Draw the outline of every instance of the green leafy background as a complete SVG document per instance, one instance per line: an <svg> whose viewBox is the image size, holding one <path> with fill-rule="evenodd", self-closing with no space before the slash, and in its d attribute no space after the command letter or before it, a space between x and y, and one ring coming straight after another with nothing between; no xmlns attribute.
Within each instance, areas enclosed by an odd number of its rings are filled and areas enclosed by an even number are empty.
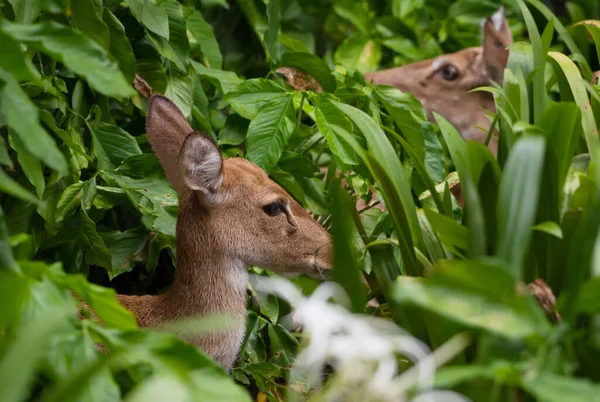
<svg viewBox="0 0 600 402"><path fill-rule="evenodd" d="M336 253L334 278L349 294L353 312L387 317L434 349L461 332L472 334L472 344L436 372L436 386L457 390L475 401L589 401L600 396L600 280L598 229L600 225L600 92L591 81L600 50L600 10L596 1L386 0L231 0L0 0L0 375L0 401L242 400L278 401L301 389L287 378L302 337L281 324L291 307L277 298L249 292L248 327L238 363L229 376L201 352L168 334L139 330L132 315L117 304L114 294L157 294L169 287L175 267L175 228L178 201L144 135L146 100L132 88L136 73L179 107L194 129L213 135L225 156L243 156L259 165L333 233ZM431 124L416 98L390 87L367 85L361 73L417 61L481 44L480 21L502 5L515 38L503 85L482 88L494 95L498 112L491 116L501 133L497 160L484 145L464 140L441 115ZM294 91L275 70L286 65L314 75L324 92ZM545 280L558 299L551 314L544 311L524 286L538 277ZM75 292L101 317L104 326L89 318L77 320ZM356 211L348 198L370 200L373 194L388 208ZM460 210L448 188L459 176L467 207ZM302 276L293 281L309 295L318 283ZM345 172L346 192L333 177L335 170ZM109 356L98 352L95 342L109 346ZM368 295L358 276L364 275L372 290ZM378 307L365 307L366 299L377 297Z"/></svg>

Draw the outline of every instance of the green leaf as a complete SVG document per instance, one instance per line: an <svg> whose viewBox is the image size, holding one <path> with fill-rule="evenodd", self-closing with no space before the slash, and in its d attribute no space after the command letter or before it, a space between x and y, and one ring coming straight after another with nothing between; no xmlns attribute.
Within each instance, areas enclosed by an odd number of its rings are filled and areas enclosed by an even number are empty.
<svg viewBox="0 0 600 402"><path fill-rule="evenodd" d="M243 82L234 72L220 70L216 69L208 68L201 64L194 61L191 62L195 69L197 74L208 79L222 94L226 94L231 91L239 84Z"/></svg>
<svg viewBox="0 0 600 402"><path fill-rule="evenodd" d="M303 52L287 52L282 55L281 60L276 67L281 67L288 66L295 67L303 71L312 75L321 85L326 92L334 92L336 88L336 81L329 68L322 59L312 54Z"/></svg>
<svg viewBox="0 0 600 402"><path fill-rule="evenodd" d="M136 71L136 60L130 43L126 35L125 28L113 13L108 8L104 8L103 13L103 20L109 29L110 41L109 52L117 61L121 71L124 75L127 82L133 82Z"/></svg>
<svg viewBox="0 0 600 402"><path fill-rule="evenodd" d="M9 234L5 218L4 210L0 206L0 271L5 270L10 270L15 272L19 272L19 268L14 259L12 254L11 247L9 241ZM1 169L0 172L4 172Z"/></svg>
<svg viewBox="0 0 600 402"><path fill-rule="evenodd" d="M73 210L78 206L81 205L82 192L86 182L77 182L67 187L61 195L56 206L55 219L57 223L63 221L67 214Z"/></svg>
<svg viewBox="0 0 600 402"><path fill-rule="evenodd" d="M543 137L531 135L520 139L516 142L506 162L504 173L500 188L498 207L498 220L499 234L497 250L497 256L507 261L513 276L518 279L522 279L522 273L523 259L528 249L531 236L531 228L534 223L540 188L540 181L544 162L545 142Z"/></svg>
<svg viewBox="0 0 600 402"><path fill-rule="evenodd" d="M549 234L559 239L562 239L562 231L560 227L556 222L550 221L546 221L533 226L532 229L534 230Z"/></svg>
<svg viewBox="0 0 600 402"><path fill-rule="evenodd" d="M243 118L237 114L230 114L227 118L225 125L222 130L218 133L217 141L219 145L232 145L236 146L242 144L245 140L248 131L249 121Z"/></svg>
<svg viewBox="0 0 600 402"><path fill-rule="evenodd" d="M286 97L285 88L273 81L261 78L247 80L237 85L233 91L228 92L224 99L227 100L234 110L241 116L247 119L252 120L256 117L260 108L268 102L278 99Z"/></svg>
<svg viewBox="0 0 600 402"><path fill-rule="evenodd" d="M96 224L88 215L85 208L81 208L80 211L81 225L78 240L80 247L87 251L90 258L93 263L106 269L110 270L112 266L112 256L104 241L97 232Z"/></svg>
<svg viewBox="0 0 600 402"><path fill-rule="evenodd" d="M13 23L3 20L0 24L0 29L17 40L24 42L34 48L46 53L58 61L63 63L76 74L82 76L92 88L104 95L119 98L126 98L136 93L126 80L115 62L109 59L106 51L99 45L81 33L70 28L52 21L47 21L32 25L24 25Z"/></svg>
<svg viewBox="0 0 600 402"><path fill-rule="evenodd" d="M269 57L273 63L277 63L280 58L278 43L278 37L281 24L281 7L280 0L268 0L266 13L268 24L267 29L264 34L264 45Z"/></svg>
<svg viewBox="0 0 600 402"><path fill-rule="evenodd" d="M169 38L169 20L166 11L158 5L156 4L154 0L125 0L125 1L134 17L144 25L147 29L168 40Z"/></svg>
<svg viewBox="0 0 600 402"><path fill-rule="evenodd" d="M260 108L256 117L251 122L249 126L246 141L248 159L255 163L268 173L275 167L294 131L296 127L296 118L292 94L269 101Z"/></svg>
<svg viewBox="0 0 600 402"><path fill-rule="evenodd" d="M298 342L286 329L279 325L273 325L269 324L267 330L269 337L271 348L272 356L271 360L280 366L288 366L294 362L294 357L298 346Z"/></svg>
<svg viewBox="0 0 600 402"><path fill-rule="evenodd" d="M12 76L0 69L0 113L4 121L12 131L14 135L20 141L20 145L33 155L38 158L47 165L62 174L67 173L67 165L63 156L56 145L52 137L48 135L39 123L39 112L37 108L19 86Z"/></svg>
<svg viewBox="0 0 600 402"><path fill-rule="evenodd" d="M37 205L41 205L43 203L41 201L15 181L3 170L5 169L0 169L0 192L2 192L18 198L24 201L31 202Z"/></svg>
<svg viewBox="0 0 600 402"><path fill-rule="evenodd" d="M28 24L33 22L41 15L40 11L48 11L52 13L64 13L71 2L70 0L9 0L9 2L12 6L17 20L15 21Z"/></svg>
<svg viewBox="0 0 600 402"><path fill-rule="evenodd" d="M100 122L90 122L90 129L92 134L94 149L94 154L98 159L98 168L99 170L116 168L127 158L133 155L137 155L142 153L134 137L117 126Z"/></svg>
<svg viewBox="0 0 600 402"><path fill-rule="evenodd" d="M34 67L30 59L25 54L21 48L19 42L10 36L1 31L0 32L0 41L2 45L0 48L0 69L4 70L12 75L18 82L30 80L32 81L40 79L40 74Z"/></svg>
<svg viewBox="0 0 600 402"><path fill-rule="evenodd" d="M142 252L148 241L148 234L142 227L121 232L118 231L105 233L101 233L100 235L110 251L112 257L111 262L112 267L109 276L113 277L125 272L131 271L136 260Z"/></svg>
<svg viewBox="0 0 600 402"><path fill-rule="evenodd" d="M191 73L185 74L174 68L170 67L167 71L167 87L164 95L174 102L179 109L186 118L192 113L193 100L194 77Z"/></svg>
<svg viewBox="0 0 600 402"><path fill-rule="evenodd" d="M430 272L430 276L426 279L406 277L398 277L393 297L400 303L417 306L467 326L476 328L509 338L540 342L550 332L550 327L542 311L530 295L522 296L515 292L516 284L508 272L508 267L491 262L461 261L453 260L438 263Z"/></svg>
<svg viewBox="0 0 600 402"><path fill-rule="evenodd" d="M33 155L28 152L22 141L21 137L13 135L10 135L9 141L13 149L17 152L17 156L20 166L23 170L23 172L29 181L34 187L39 198L42 198L45 188L45 181L43 173L43 168L39 160Z"/></svg>
<svg viewBox="0 0 600 402"><path fill-rule="evenodd" d="M349 195L341 186L340 181L336 179L330 187L330 195L332 199L332 203L331 207L333 224L332 232L333 240L333 279L343 287L350 299L353 312L358 313L363 312L366 302L366 296L364 287L360 280L360 267L358 263L359 258L353 246L352 234L354 233L354 224L352 220L353 208Z"/></svg>
<svg viewBox="0 0 600 402"><path fill-rule="evenodd" d="M383 193L387 206L393 217L398 235L402 242L407 242L402 247L404 261L409 270L419 271L413 246L421 247L423 243L420 227L410 187L405 179L402 166L390 142L376 122L365 113L357 108L337 102L332 102L335 106L347 115L361 131L366 139L371 159L368 163L371 169L380 171L372 171L375 178L384 186Z"/></svg>
<svg viewBox="0 0 600 402"><path fill-rule="evenodd" d="M222 65L222 57L219 45L214 35L212 26L207 22L205 20L199 11L195 10L187 17L187 26L199 45L206 60L209 68L221 69Z"/></svg>
<svg viewBox="0 0 600 402"><path fill-rule="evenodd" d="M556 52L549 52L550 58L554 61L553 65L557 73L561 72L569 87L575 102L580 108L582 115L582 122L585 140L592 160L600 170L600 140L596 123L587 93L579 70L573 61L572 61L564 54Z"/></svg>
<svg viewBox="0 0 600 402"><path fill-rule="evenodd" d="M165 0L159 5L167 11L169 26L169 38L167 39L161 36L153 34L149 34L150 39L160 54L175 64L180 71L187 72L189 61L189 44L187 34L186 22L183 16L182 6L174 0Z"/></svg>
<svg viewBox="0 0 600 402"><path fill-rule="evenodd" d="M348 68L356 69L363 73L377 70L381 57L381 49L379 44L372 40L355 34L342 42L342 43L336 51L334 56L335 62L340 64Z"/></svg>
<svg viewBox="0 0 600 402"><path fill-rule="evenodd" d="M540 373L524 377L522 383L523 388L529 393L538 399L547 402L562 402L568 400L574 402L584 402L597 400L600 393L600 386L587 379L562 376L557 374L545 372L538 372Z"/></svg>
<svg viewBox="0 0 600 402"><path fill-rule="evenodd" d="M68 310L63 306L58 306L47 310L42 318L30 323L21 329L4 353L0 362L0 399L4 401L18 401L26 399L30 393L30 389L36 373L38 362L52 339L51 335L65 323Z"/></svg>
<svg viewBox="0 0 600 402"><path fill-rule="evenodd" d="M428 221L438 236L442 244L450 249L456 254L460 255L463 253L459 250L468 250L468 240L469 238L468 229L449 217L429 209L425 208L424 211Z"/></svg>
<svg viewBox="0 0 600 402"><path fill-rule="evenodd" d="M84 33L98 43L106 50L110 50L110 35L108 26L101 20L103 6L102 3L95 0L78 0L71 3L71 10L72 14L71 21L71 25ZM98 11L95 7L99 7L100 13Z"/></svg>
<svg viewBox="0 0 600 402"><path fill-rule="evenodd" d="M585 282L582 287L578 295L576 310L577 313L600 313L600 299L598 295L600 291L600 277L594 277Z"/></svg>
<svg viewBox="0 0 600 402"><path fill-rule="evenodd" d="M319 97L317 103L315 110L315 121L319 130L325 139L332 153L339 158L342 163L353 165L357 164L356 154L351 147L340 138L337 134L338 130L342 130L349 135L352 131L352 124L345 115L330 102L327 98Z"/></svg>

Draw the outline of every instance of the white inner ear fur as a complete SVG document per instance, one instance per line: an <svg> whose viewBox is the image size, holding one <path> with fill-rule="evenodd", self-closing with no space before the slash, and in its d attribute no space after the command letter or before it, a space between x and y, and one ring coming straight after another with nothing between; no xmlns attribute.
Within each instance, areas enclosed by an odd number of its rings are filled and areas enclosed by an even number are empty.
<svg viewBox="0 0 600 402"><path fill-rule="evenodd" d="M491 16L492 21L494 26L494 29L498 32L500 32L503 26L504 18L505 20L504 13L504 7L501 7L498 11Z"/></svg>
<svg viewBox="0 0 600 402"><path fill-rule="evenodd" d="M216 192L222 184L223 178L222 172L223 160L218 147L207 137L198 133L191 133L185 141L179 155L179 164L183 179L187 187L193 190L201 191L207 195Z"/></svg>

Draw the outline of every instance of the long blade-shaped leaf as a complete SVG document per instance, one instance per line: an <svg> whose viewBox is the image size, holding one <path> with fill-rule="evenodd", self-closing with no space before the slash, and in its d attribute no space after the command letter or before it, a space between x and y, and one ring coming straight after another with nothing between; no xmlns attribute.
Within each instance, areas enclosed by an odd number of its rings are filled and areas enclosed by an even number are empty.
<svg viewBox="0 0 600 402"><path fill-rule="evenodd" d="M541 175L544 161L545 139L540 136L529 136L522 138L516 142L507 160L500 189L498 208L499 239L496 254L507 262L512 275L517 279L522 279L522 273L523 259L528 248L538 203Z"/></svg>

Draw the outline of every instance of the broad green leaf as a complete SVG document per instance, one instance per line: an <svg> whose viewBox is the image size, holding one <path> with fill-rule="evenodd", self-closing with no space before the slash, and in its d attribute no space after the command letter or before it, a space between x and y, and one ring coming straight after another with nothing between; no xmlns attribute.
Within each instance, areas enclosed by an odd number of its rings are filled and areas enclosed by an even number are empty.
<svg viewBox="0 0 600 402"><path fill-rule="evenodd" d="M350 165L357 165L356 155L352 148L337 135L338 130L342 130L350 136L352 131L352 123L346 118L342 112L338 109L326 98L318 98L315 110L316 123L319 130L325 139L332 153L339 158L341 162Z"/></svg>
<svg viewBox="0 0 600 402"><path fill-rule="evenodd" d="M87 251L90 259L94 264L110 270L112 266L111 259L111 254L104 241L97 231L96 224L88 215L84 208L80 208L81 225L78 240L80 247Z"/></svg>
<svg viewBox="0 0 600 402"><path fill-rule="evenodd" d="M208 23L205 20L200 12L195 10L187 18L187 26L199 45L206 60L209 68L221 69L222 63L222 57L219 45L214 35L212 26Z"/></svg>
<svg viewBox="0 0 600 402"><path fill-rule="evenodd" d="M23 144L21 137L13 135L10 135L9 141L13 149L17 152L17 156L20 166L23 170L23 172L29 181L35 188L37 196L40 198L42 197L45 189L45 181L43 173L43 168L39 160L32 153L31 155Z"/></svg>
<svg viewBox="0 0 600 402"><path fill-rule="evenodd" d="M252 120L256 117L259 110L265 103L287 96L284 88L276 82L261 78L247 80L237 85L233 91L228 92L225 98L236 112L241 116L247 119Z"/></svg>
<svg viewBox="0 0 600 402"><path fill-rule="evenodd" d="M218 135L217 140L218 144L223 145L232 145L236 146L242 144L245 140L248 131L249 121L243 118L237 114L230 114L227 118L225 125Z"/></svg>
<svg viewBox="0 0 600 402"><path fill-rule="evenodd" d="M2 45L0 48L0 69L12 74L15 79L19 82L29 80L40 80L40 74L34 67L30 59L25 54L21 48L19 42L10 36L1 31L0 32L0 41Z"/></svg>
<svg viewBox="0 0 600 402"><path fill-rule="evenodd" d="M539 400L550 402L562 402L568 400L574 402L584 402L597 400L600 393L600 387L598 384L586 379L560 375L543 371L536 374L525 376L522 381L522 385L525 390Z"/></svg>
<svg viewBox="0 0 600 402"><path fill-rule="evenodd" d="M72 2L69 0L9 0L9 2L12 6L16 17L16 22L27 23L33 23L40 15L40 11L48 11L52 13L63 13Z"/></svg>
<svg viewBox="0 0 600 402"><path fill-rule="evenodd" d="M237 85L243 82L234 72L220 70L216 69L208 68L201 64L194 61L191 62L195 69L197 74L209 80L221 93L225 95L229 92L233 90Z"/></svg>
<svg viewBox="0 0 600 402"><path fill-rule="evenodd" d="M5 169L0 169L0 192L6 193L18 198L24 201L31 202L37 205L41 205L42 203L36 196L25 189L17 182L8 175L4 170Z"/></svg>
<svg viewBox="0 0 600 402"><path fill-rule="evenodd" d="M160 3L160 7L166 10L168 16L169 26L169 38L167 39L161 36L150 33L149 37L152 42L160 54L175 64L181 72L187 72L189 60L189 44L187 36L187 31L186 22L184 18L181 4L174 0L164 0Z"/></svg>
<svg viewBox="0 0 600 402"><path fill-rule="evenodd" d="M78 0L71 3L71 25L84 33L98 43L106 50L110 50L110 36L109 29L105 22L101 19L103 12L98 13L97 7L102 11L103 5L101 1L95 0Z"/></svg>
<svg viewBox="0 0 600 402"><path fill-rule="evenodd" d="M381 52L380 45L374 41L362 36L355 34L344 41L336 51L334 56L335 62L349 68L356 69L362 72L368 72L375 71L378 67L381 57Z"/></svg>
<svg viewBox="0 0 600 402"><path fill-rule="evenodd" d="M115 62L108 58L107 52L99 45L81 33L70 28L52 21L46 21L32 25L23 25L3 20L0 25L0 30L20 41L24 42L32 47L45 53L64 64L76 74L82 76L92 88L104 95L120 98L126 98L134 94L132 86L128 83Z"/></svg>
<svg viewBox="0 0 600 402"><path fill-rule="evenodd" d="M269 57L273 63L277 63L280 59L279 48L277 40L281 26L281 4L280 0L268 0L266 13L268 22L267 29L264 34L264 45L267 51Z"/></svg>
<svg viewBox="0 0 600 402"><path fill-rule="evenodd" d="M146 245L148 240L148 233L143 229L132 229L122 232L117 231L115 232L101 233L100 235L110 251L112 258L112 268L109 276L113 277L125 272L131 271L136 260L139 256Z"/></svg>
<svg viewBox="0 0 600 402"><path fill-rule="evenodd" d="M128 157L142 153L134 137L119 127L109 124L98 122L90 122L90 129L92 134L94 149L94 153L98 160L98 168L99 170L116 168Z"/></svg>
<svg viewBox="0 0 600 402"><path fill-rule="evenodd" d="M117 60L121 71L124 75L127 82L133 82L136 71L136 59L130 42L126 35L125 28L113 13L107 8L103 8L103 20L109 29L110 44L109 49L110 54Z"/></svg>
<svg viewBox="0 0 600 402"><path fill-rule="evenodd" d="M546 221L533 226L532 229L534 230L546 233L560 239L562 238L562 231L560 227L556 222L550 221Z"/></svg>
<svg viewBox="0 0 600 402"><path fill-rule="evenodd" d="M168 40L169 38L169 20L166 11L157 4L154 0L125 0L125 1L134 17L144 25L148 29L158 35Z"/></svg>
<svg viewBox="0 0 600 402"><path fill-rule="evenodd" d="M167 87L165 92L165 96L172 100L186 118L192 113L193 100L194 76L189 72L185 74L174 68L170 67L167 71Z"/></svg>
<svg viewBox="0 0 600 402"><path fill-rule="evenodd" d="M582 287L578 295L576 310L577 313L600 313L600 299L598 295L600 291L600 277L594 277L585 282Z"/></svg>
<svg viewBox="0 0 600 402"><path fill-rule="evenodd" d="M60 197L56 206L55 219L57 223L63 221L67 214L73 210L78 206L81 205L81 201L83 188L86 183L84 182L77 182L67 187L64 191Z"/></svg>
<svg viewBox="0 0 600 402"><path fill-rule="evenodd" d="M269 101L259 109L257 116L251 122L249 126L246 141L248 159L255 163L268 173L275 167L294 131L296 127L296 118L292 94Z"/></svg>
<svg viewBox="0 0 600 402"><path fill-rule="evenodd" d="M274 355L271 359L272 361L281 366L288 366L294 362L294 356L298 347L298 342L286 329L279 325L273 325L269 324L267 331L268 332L272 355Z"/></svg>
<svg viewBox="0 0 600 402"><path fill-rule="evenodd" d="M428 279L405 277L398 277L393 297L400 303L417 306L467 326L476 328L509 338L540 342L550 332L550 327L542 311L530 295L522 296L515 292L516 282L509 276L507 267L491 263L453 260L440 263L431 271Z"/></svg>
<svg viewBox="0 0 600 402"><path fill-rule="evenodd" d="M283 54L280 61L277 66L280 67L288 66L295 67L303 71L312 75L321 85L326 92L334 92L336 88L336 81L329 68L322 59L310 53L298 52L288 52Z"/></svg>
<svg viewBox="0 0 600 402"><path fill-rule="evenodd" d="M14 259L12 254L11 247L9 241L9 234L5 218L4 210L0 206L0 270L9 270L17 272L20 270Z"/></svg>
<svg viewBox="0 0 600 402"><path fill-rule="evenodd" d="M497 250L497 256L504 259L508 264L511 270L511 274L517 279L522 279L523 260L528 248L538 202L541 175L543 167L545 147L545 138L533 135L522 138L516 142L506 162L504 173L500 188L498 207L498 218L499 236Z"/></svg>
<svg viewBox="0 0 600 402"><path fill-rule="evenodd" d="M35 378L37 364L51 340L53 332L65 324L67 309L63 306L56 306L47 310L42 318L21 328L18 334L12 341L9 347L5 349L0 365L0 399L4 401L17 401L24 400L30 395L30 388Z"/></svg>
<svg viewBox="0 0 600 402"><path fill-rule="evenodd" d="M40 160L50 167L62 174L66 173L67 167L64 157L60 152L53 139L42 127L39 123L39 112L37 108L19 86L12 76L0 69L0 115L8 127L12 129L12 133L20 140L20 145Z"/></svg>

